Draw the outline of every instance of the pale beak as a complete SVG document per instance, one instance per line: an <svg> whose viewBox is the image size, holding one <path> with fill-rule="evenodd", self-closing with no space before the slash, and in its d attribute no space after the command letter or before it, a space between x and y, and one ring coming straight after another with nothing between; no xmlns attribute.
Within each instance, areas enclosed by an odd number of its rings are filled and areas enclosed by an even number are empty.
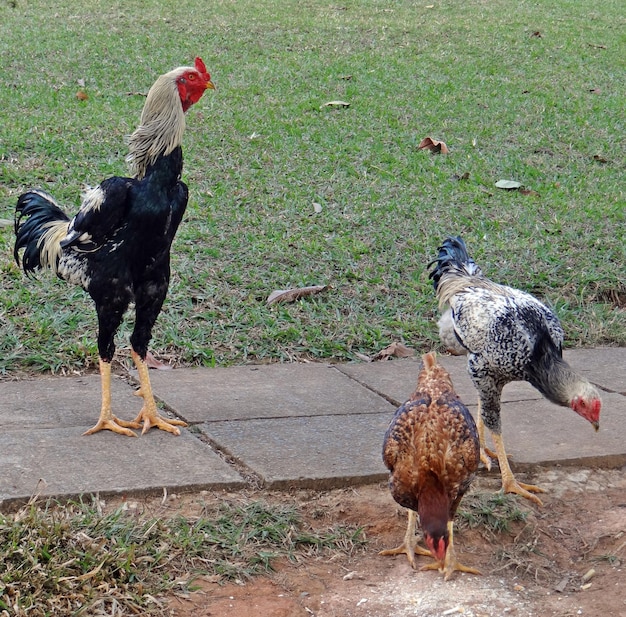
<svg viewBox="0 0 626 617"><path fill-rule="evenodd" d="M210 89L215 90L216 88L212 81L210 81L210 80L206 82L205 87L206 89Z"/></svg>

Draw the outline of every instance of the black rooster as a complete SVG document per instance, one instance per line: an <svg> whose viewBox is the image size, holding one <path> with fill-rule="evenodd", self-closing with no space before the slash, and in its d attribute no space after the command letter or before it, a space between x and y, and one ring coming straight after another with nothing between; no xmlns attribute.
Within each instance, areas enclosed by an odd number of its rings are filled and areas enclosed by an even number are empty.
<svg viewBox="0 0 626 617"><path fill-rule="evenodd" d="M102 405L99 420L86 434L105 429L130 436L136 436L130 429L143 427L144 434L152 425L178 435L180 431L175 425L186 425L181 421L164 419L159 416L152 392L145 360L152 331L168 291L170 272L170 247L187 206L188 188L181 180L183 161L181 145L185 126L185 112L214 86L202 60L196 57L195 67L179 67L159 77L149 91L141 117L140 125L130 137L128 160L133 168L134 178L111 177L88 192L76 216L71 221L50 195L38 190L29 191L19 197L16 208L14 256L19 266L21 248L23 268L27 275L46 267L68 282L82 286L94 300L98 318L98 346L102 387ZM135 303L135 325L130 339L132 357L137 367L144 405L136 420L129 422L118 419L112 414L110 393L111 365L115 350L114 336L131 301Z"/></svg>

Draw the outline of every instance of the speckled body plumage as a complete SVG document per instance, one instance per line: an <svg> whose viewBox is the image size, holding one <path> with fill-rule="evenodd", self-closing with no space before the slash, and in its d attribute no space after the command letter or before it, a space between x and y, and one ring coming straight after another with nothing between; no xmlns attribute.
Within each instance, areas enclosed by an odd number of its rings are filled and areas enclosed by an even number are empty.
<svg viewBox="0 0 626 617"><path fill-rule="evenodd" d="M541 492L537 486L519 484L511 473L501 436L501 395L503 387L509 382L519 380L527 381L553 403L571 408L598 429L601 404L599 391L571 368L563 358L562 349L564 334L558 319L552 310L528 293L489 281L470 257L462 238L447 238L439 249L438 257L430 264L435 266L430 273L441 308L448 306L449 313L439 321L442 340L449 341L452 331L458 342L468 353L468 372L479 394L479 407L478 428L481 445L481 458L489 468L491 453L485 448L484 425L490 430L496 449L505 490L520 494L540 504L540 500L528 491Z"/></svg>
<svg viewBox="0 0 626 617"><path fill-rule="evenodd" d="M482 402L483 418L487 427L493 431L500 431L500 398L503 387L511 381L520 380L528 381L546 394L552 396L542 385L534 368L539 356L545 351L559 357L562 353L563 331L558 320L551 310L527 293L504 286L484 288L470 278L463 289L448 300L452 312L455 332L460 342L468 351L468 370L471 378L479 391Z"/></svg>
<svg viewBox="0 0 626 617"><path fill-rule="evenodd" d="M572 371L562 357L563 330L555 313L532 295L509 286L497 284L486 278L467 253L464 243L459 238L449 238L443 244L431 275L441 307L448 305L451 312L454 333L458 341L468 351L468 372L479 393L482 419L491 431L497 433L501 432L500 403L502 389L509 382L519 380L527 381L551 401L559 405L569 406L573 388L575 383L583 393L585 384L591 386Z"/></svg>

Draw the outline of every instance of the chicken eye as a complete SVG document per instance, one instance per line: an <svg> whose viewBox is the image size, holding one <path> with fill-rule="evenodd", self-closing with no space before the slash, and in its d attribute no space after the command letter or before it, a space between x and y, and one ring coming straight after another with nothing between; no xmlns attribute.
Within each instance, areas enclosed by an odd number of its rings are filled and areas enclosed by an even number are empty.
<svg viewBox="0 0 626 617"><path fill-rule="evenodd" d="M196 76L193 74L189 74L187 77L188 80L191 81L195 80Z"/></svg>

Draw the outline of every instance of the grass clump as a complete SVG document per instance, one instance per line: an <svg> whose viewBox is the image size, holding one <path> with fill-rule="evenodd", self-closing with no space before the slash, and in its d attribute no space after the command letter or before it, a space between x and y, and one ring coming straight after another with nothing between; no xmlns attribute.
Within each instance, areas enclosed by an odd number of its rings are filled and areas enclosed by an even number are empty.
<svg viewBox="0 0 626 617"><path fill-rule="evenodd" d="M528 515L528 511L519 508L518 500L514 496L503 493L484 493L471 493L465 496L458 510L458 516L462 525L466 525L470 528L480 528L487 533L494 534L508 533L511 529L512 524L525 521Z"/></svg>
<svg viewBox="0 0 626 617"><path fill-rule="evenodd" d="M330 550L350 552L364 543L362 531L356 528L338 527L324 531L313 530L306 525L295 508L274 506L254 501L242 505L225 502L196 518L139 516L122 507L104 515L98 501L61 505L50 502L40 505L32 503L12 516L0 516L0 615L42 617L48 615L169 615L158 597L174 587L188 587L198 575L208 575L220 580L236 579L243 580L271 569L273 560L283 557L293 560Z"/></svg>

